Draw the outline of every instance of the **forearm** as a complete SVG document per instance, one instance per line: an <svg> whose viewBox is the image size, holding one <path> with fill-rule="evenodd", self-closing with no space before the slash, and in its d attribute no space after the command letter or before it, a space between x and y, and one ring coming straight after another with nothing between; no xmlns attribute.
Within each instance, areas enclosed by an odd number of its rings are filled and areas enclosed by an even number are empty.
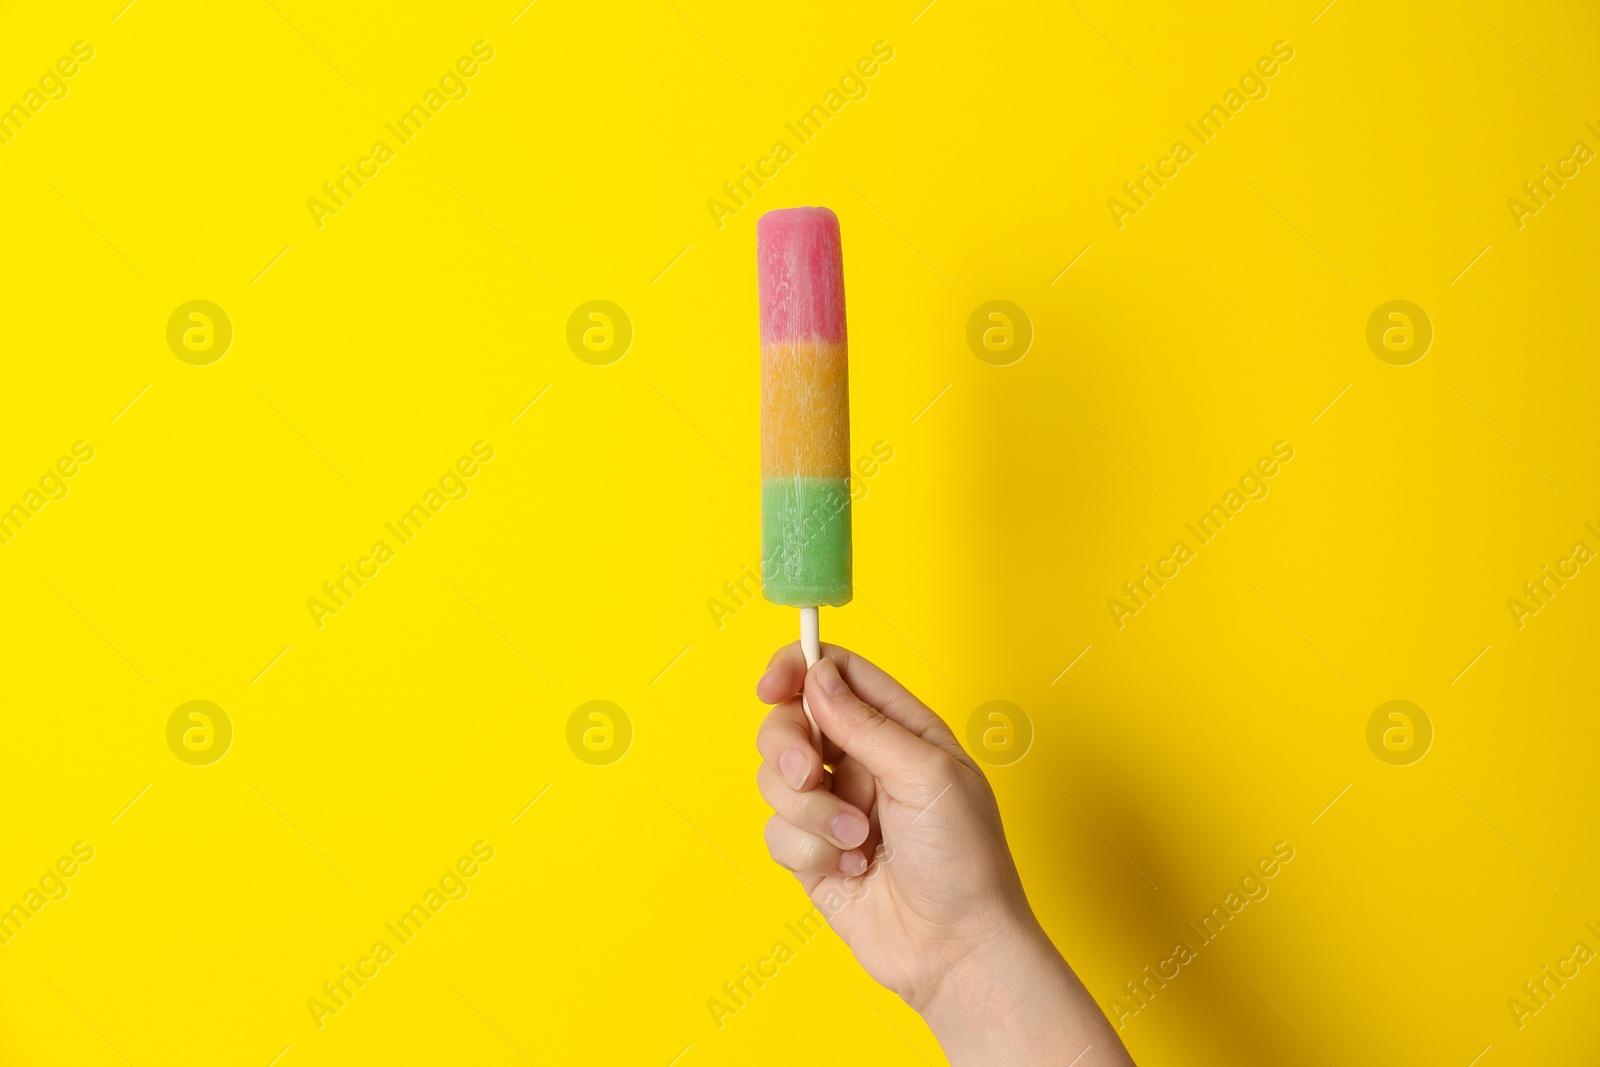
<svg viewBox="0 0 1600 1067"><path fill-rule="evenodd" d="M1030 916L1022 927L992 940L984 950L948 973L922 1013L953 1067L989 1067L998 1063L1020 1067L1132 1067L1132 1062L1111 1025L1059 953Z"/></svg>

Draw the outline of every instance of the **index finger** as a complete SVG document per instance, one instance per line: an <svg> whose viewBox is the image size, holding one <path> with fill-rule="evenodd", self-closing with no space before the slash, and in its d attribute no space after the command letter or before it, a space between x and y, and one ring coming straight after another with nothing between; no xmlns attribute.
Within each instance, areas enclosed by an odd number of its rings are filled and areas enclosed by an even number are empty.
<svg viewBox="0 0 1600 1067"><path fill-rule="evenodd" d="M828 738L823 738L824 752L818 754L812 742L810 725L798 699L788 699L771 709L758 729L757 748L765 761L778 765L785 750L796 749L808 754L810 765L804 785L795 788L809 789L815 786L819 780L824 763L835 763L843 756L842 750Z"/></svg>

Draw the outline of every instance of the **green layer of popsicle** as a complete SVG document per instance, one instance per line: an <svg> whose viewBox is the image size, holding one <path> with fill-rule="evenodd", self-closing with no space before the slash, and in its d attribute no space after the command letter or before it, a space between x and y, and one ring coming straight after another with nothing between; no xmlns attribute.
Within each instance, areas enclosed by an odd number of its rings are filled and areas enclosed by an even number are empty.
<svg viewBox="0 0 1600 1067"><path fill-rule="evenodd" d="M847 478L774 477L762 479L762 559L764 594L773 603L789 606L840 606L850 601L852 594L850 495Z"/></svg>

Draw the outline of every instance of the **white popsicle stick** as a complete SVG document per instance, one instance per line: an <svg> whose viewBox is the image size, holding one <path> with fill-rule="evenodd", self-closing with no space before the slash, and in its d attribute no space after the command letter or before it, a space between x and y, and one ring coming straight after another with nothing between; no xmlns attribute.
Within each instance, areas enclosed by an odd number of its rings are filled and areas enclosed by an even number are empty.
<svg viewBox="0 0 1600 1067"><path fill-rule="evenodd" d="M816 664L821 656L820 646L819 607L800 607L801 643L807 670ZM809 708L808 703L802 693L802 706L810 727L812 743L820 758L824 758L821 732Z"/></svg>

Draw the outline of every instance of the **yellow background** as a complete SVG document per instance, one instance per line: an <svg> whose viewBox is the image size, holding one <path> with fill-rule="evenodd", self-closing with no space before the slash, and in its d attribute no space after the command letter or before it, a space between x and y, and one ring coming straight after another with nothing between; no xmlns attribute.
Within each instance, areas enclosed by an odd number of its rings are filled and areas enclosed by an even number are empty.
<svg viewBox="0 0 1600 1067"><path fill-rule="evenodd" d="M716 623L708 602L758 560L755 217L781 205L828 204L842 217L852 333L853 455L893 446L856 508L856 602L824 613L824 635L875 658L959 727L990 699L1019 704L1036 732L1026 757L990 773L1039 916L1102 1005L1169 948L1280 839L1296 859L1122 1031L1140 1064L1577 1064L1600 1036L1600 976L1588 966L1519 1031L1505 1003L1599 924L1594 715L1600 580L1589 566L1519 631L1505 602L1600 523L1593 310L1600 179L1589 165L1519 230L1505 203L1600 121L1596 12L1581 3L1251 4L1201 12L1104 3L848 2L771 7L706 0L370 5L73 1L6 9L0 40L0 103L19 99L79 39L96 54L0 153L5 386L0 396L0 503L11 504L80 439L96 454L0 553L5 635L2 904L18 901L76 840L96 854L0 953L0 1062L22 1064L681 1063L943 1062L921 1021L865 977L831 934L810 944L720 1030L705 1005L809 908L791 877L766 860L754 776L755 678L796 617L759 601ZM1296 458L1121 631L1105 604L1280 439ZM305 606L480 439L496 451L455 501L320 630ZM306 1005L480 839L496 858L320 1030ZM1295 58L1121 230L1105 206L1280 39ZM320 230L305 205L481 39L495 57ZM1437 337L1414 366L1380 363L1364 341L1371 311L1397 297L1425 308ZM991 298L1022 306L1037 333L1025 359L995 368L967 348L967 317ZM1367 717L1391 698L1423 707L1436 735L1420 763L1390 767L1367 748ZM192 367L167 348L167 317L192 298L224 307L236 336L220 362ZM567 317L591 298L624 307L636 334L624 359L594 367L567 348ZM166 745L168 716L194 698L223 707L236 735L220 763L187 766ZM624 759L593 767L567 747L568 716L595 698L623 707L635 733ZM895 54L810 145L784 131L880 40ZM796 157L719 230L705 202L782 137Z"/></svg>

